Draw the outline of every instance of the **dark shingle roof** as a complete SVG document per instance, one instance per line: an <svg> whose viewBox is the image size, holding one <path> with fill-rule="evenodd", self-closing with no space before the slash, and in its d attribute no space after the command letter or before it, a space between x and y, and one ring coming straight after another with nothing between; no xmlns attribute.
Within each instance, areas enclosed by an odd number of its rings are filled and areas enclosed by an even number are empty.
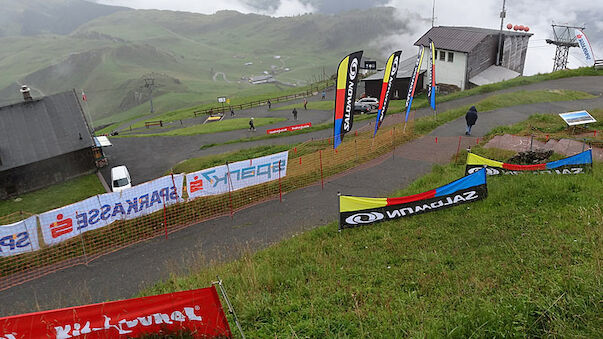
<svg viewBox="0 0 603 339"><path fill-rule="evenodd" d="M406 59L400 61L396 77L397 79L408 78L412 76L417 58L414 50L413 52L414 55ZM384 76L384 70L380 70L374 74L361 80L362 81L367 81L378 80L382 81ZM429 61L428 56L429 51L425 49L425 55L422 64L421 68L421 72L427 71L427 65Z"/></svg>
<svg viewBox="0 0 603 339"><path fill-rule="evenodd" d="M94 146L94 142L90 133L79 102L79 97L74 90L45 97L28 102L21 102L0 108L0 171L28 164L85 148Z"/></svg>
<svg viewBox="0 0 603 339"><path fill-rule="evenodd" d="M498 35L500 30L472 27L437 26L439 27L433 27L418 40L415 43L416 46L429 46L429 38L432 39L436 48L441 49L468 53L474 49L477 45L487 37L491 35ZM508 31L503 31L503 35L520 36L531 36L531 33Z"/></svg>

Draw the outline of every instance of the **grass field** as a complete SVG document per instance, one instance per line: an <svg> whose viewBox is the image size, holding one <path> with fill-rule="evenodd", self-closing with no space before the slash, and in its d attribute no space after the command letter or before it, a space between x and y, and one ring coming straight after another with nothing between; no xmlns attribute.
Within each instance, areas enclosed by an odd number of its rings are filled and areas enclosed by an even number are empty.
<svg viewBox="0 0 603 339"><path fill-rule="evenodd" d="M147 134L121 134L120 137L141 137L164 136L182 136L204 134L216 133L249 128L249 119L245 118L236 118L234 119L222 120L222 121L204 124L199 124L183 128L171 130L166 132ZM256 128L260 126L272 124L286 120L285 118L254 118L254 125Z"/></svg>
<svg viewBox="0 0 603 339"><path fill-rule="evenodd" d="M339 232L335 223L320 227L230 263L203 268L188 276L174 277L139 294L148 295L204 287L218 275L224 280L247 337L456 337L600 337L601 291L600 252L603 221L600 198L603 194L601 164L596 164L593 175L573 176L535 176L531 175L494 177L488 179L489 196L486 200L396 221ZM433 172L392 196L399 196L422 192L447 183L463 175L463 165L435 166ZM500 157L494 149L484 156L495 159Z"/></svg>
<svg viewBox="0 0 603 339"><path fill-rule="evenodd" d="M93 195L106 193L96 174L90 174L55 185L30 193L24 194L18 197L20 200L13 199L0 201L0 217L14 212L23 211L35 214L47 211L83 200Z"/></svg>

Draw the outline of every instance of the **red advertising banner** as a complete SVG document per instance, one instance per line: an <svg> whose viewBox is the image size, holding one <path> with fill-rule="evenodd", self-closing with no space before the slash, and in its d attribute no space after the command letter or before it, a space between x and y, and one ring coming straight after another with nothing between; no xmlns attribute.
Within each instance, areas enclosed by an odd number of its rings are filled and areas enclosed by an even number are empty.
<svg viewBox="0 0 603 339"><path fill-rule="evenodd" d="M304 123L306 124L302 124L290 126L286 126L281 128L271 129L267 130L267 134L276 134L284 132L289 132L303 129L311 127L313 125L310 123Z"/></svg>
<svg viewBox="0 0 603 339"><path fill-rule="evenodd" d="M54 338L58 339L75 338L134 338L149 334L172 334L182 332L190 334L192 338L230 338L232 335L215 287L207 288L140 298L109 302L27 314L0 318L0 338L12 339L37 338Z"/></svg>

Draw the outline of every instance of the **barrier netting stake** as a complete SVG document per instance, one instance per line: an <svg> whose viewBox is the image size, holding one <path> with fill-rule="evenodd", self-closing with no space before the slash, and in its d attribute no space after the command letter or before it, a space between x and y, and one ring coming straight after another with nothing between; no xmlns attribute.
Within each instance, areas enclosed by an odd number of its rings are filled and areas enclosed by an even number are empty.
<svg viewBox="0 0 603 339"><path fill-rule="evenodd" d="M455 158L455 164L457 161L460 150L462 136L459 136L458 147L457 145L457 150Z"/></svg>
<svg viewBox="0 0 603 339"><path fill-rule="evenodd" d="M232 199L232 194L231 185L232 183L230 173L229 164L227 160L226 162L228 179L228 187L229 193L228 191L229 196L230 214L231 220L233 217L234 212L233 209L234 209Z"/></svg>
<svg viewBox="0 0 603 339"><path fill-rule="evenodd" d="M167 219L166 213L166 210L165 197L163 200L163 214L164 222L165 234L165 238L168 239Z"/></svg>
<svg viewBox="0 0 603 339"><path fill-rule="evenodd" d="M320 165L321 175L321 184L323 191L324 189L324 183L323 172L322 155L322 150L319 150Z"/></svg>
<svg viewBox="0 0 603 339"><path fill-rule="evenodd" d="M279 199L281 203L282 201L282 193L281 176L281 161L280 159L278 164L279 168L278 173L279 175L279 179L278 177L279 183Z"/></svg>
<svg viewBox="0 0 603 339"><path fill-rule="evenodd" d="M80 232L80 241L81 239L82 248L85 264L88 265L88 261L86 252L85 247L85 243L83 238L83 234L84 233ZM77 210L76 212L76 218L78 215Z"/></svg>

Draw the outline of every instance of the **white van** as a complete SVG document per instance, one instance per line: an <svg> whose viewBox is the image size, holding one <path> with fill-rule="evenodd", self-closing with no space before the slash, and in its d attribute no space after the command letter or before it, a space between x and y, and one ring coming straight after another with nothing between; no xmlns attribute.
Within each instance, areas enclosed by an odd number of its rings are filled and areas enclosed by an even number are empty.
<svg viewBox="0 0 603 339"><path fill-rule="evenodd" d="M127 167L122 165L122 166L113 167L111 170L112 191L115 192L124 190L124 189L132 187L130 175Z"/></svg>

